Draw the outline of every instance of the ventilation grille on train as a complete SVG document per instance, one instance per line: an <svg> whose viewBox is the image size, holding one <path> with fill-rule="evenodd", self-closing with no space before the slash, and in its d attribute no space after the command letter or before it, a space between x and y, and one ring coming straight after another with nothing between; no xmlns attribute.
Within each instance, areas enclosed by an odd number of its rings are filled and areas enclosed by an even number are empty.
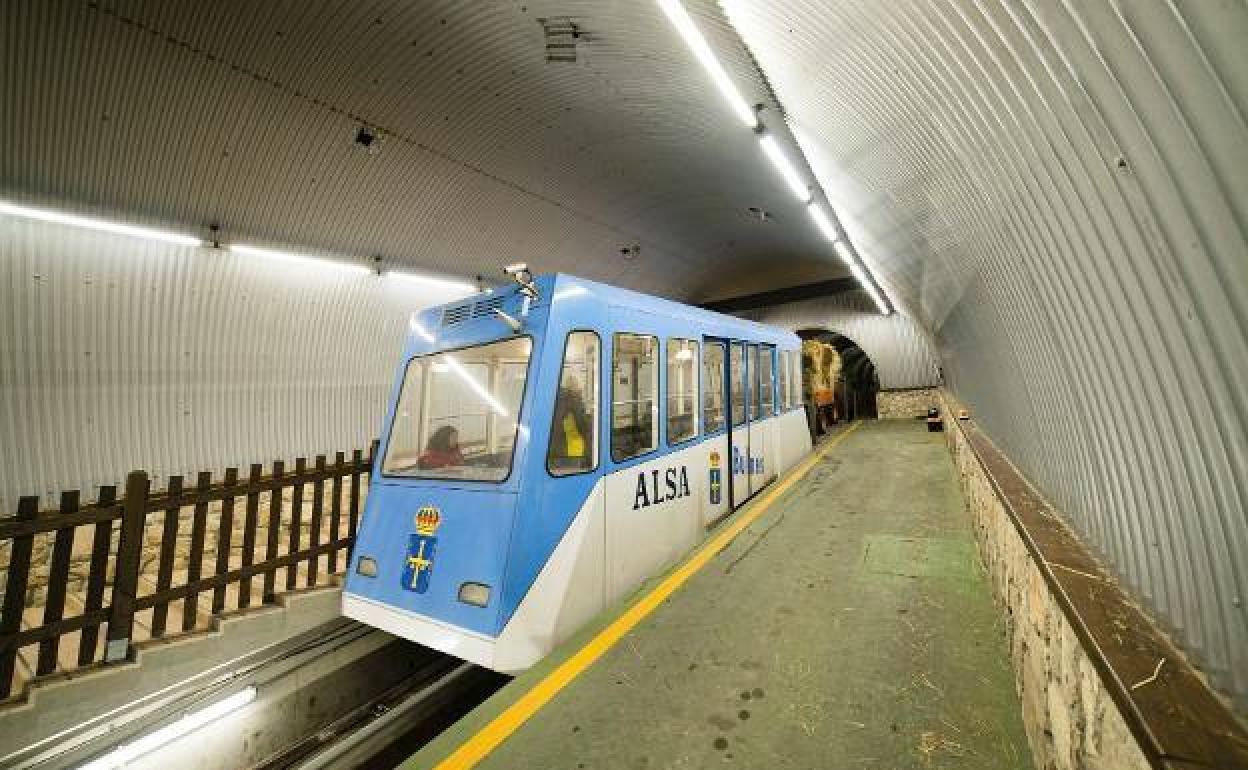
<svg viewBox="0 0 1248 770"><path fill-rule="evenodd" d="M504 302L504 297L500 296L496 296L477 302L473 307L472 315L474 318L485 317L495 317L495 310L502 309Z"/></svg>
<svg viewBox="0 0 1248 770"><path fill-rule="evenodd" d="M472 309L472 305L461 305L444 309L442 316L442 325L447 326L461 322L465 320L470 316Z"/></svg>
<svg viewBox="0 0 1248 770"><path fill-rule="evenodd" d="M472 318L495 317L495 311L503 308L505 297L501 296L493 296L477 302L450 307L443 310L442 317L442 326L448 326L462 322Z"/></svg>

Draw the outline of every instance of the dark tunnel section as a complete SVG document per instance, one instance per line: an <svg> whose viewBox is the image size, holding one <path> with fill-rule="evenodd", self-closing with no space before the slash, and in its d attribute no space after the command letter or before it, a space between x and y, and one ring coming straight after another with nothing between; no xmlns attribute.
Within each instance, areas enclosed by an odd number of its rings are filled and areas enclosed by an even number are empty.
<svg viewBox="0 0 1248 770"><path fill-rule="evenodd" d="M878 417L876 394L880 388L876 367L868 355L850 338L840 333L825 329L812 328L796 330L803 341L803 369L804 383L803 394L813 437L825 433L838 422ZM828 383L829 394L819 394L810 381L809 374L815 365L812 354L812 347L810 343L832 346L840 357L840 368L835 383Z"/></svg>

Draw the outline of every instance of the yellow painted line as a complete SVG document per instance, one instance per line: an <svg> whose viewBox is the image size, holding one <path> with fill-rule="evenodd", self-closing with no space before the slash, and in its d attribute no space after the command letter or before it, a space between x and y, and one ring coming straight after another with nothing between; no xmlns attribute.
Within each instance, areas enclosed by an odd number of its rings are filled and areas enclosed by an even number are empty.
<svg viewBox="0 0 1248 770"><path fill-rule="evenodd" d="M635 603L591 640L436 766L435 770L466 770L473 767L495 749L575 678L595 662L732 541L738 534L755 521L782 495L804 476L836 446L862 424L856 421L800 464L728 527L710 540L688 561L670 574L648 594Z"/></svg>

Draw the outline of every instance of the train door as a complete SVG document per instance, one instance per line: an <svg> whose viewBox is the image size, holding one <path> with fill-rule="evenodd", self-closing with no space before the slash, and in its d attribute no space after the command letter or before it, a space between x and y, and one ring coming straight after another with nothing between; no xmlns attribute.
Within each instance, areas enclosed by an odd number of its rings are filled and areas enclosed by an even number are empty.
<svg viewBox="0 0 1248 770"><path fill-rule="evenodd" d="M706 450L706 493L704 497L702 524L709 527L731 512L731 454L729 441L728 388L728 341L721 338L704 337L702 348L702 424Z"/></svg>
<svg viewBox="0 0 1248 770"><path fill-rule="evenodd" d="M763 409L765 402L763 395L765 385L762 358L767 349L757 344L749 344L747 348L747 377L749 385L749 396L748 409L749 425L748 430L749 442L746 463L751 495L756 492L765 484L764 470L767 445L766 427L763 423L766 416Z"/></svg>
<svg viewBox="0 0 1248 770"><path fill-rule="evenodd" d="M734 341L730 345L728 365L729 398L730 408L729 441L731 502L734 509L743 503L752 495L748 460L750 456L749 405L749 379L746 342Z"/></svg>
<svg viewBox="0 0 1248 770"><path fill-rule="evenodd" d="M768 420L774 409L774 378L772 348L766 345L749 344L747 370L748 368L750 388L749 413L749 451L747 463L751 493L755 493L771 480L772 463L769 456L770 442L769 435L773 424Z"/></svg>

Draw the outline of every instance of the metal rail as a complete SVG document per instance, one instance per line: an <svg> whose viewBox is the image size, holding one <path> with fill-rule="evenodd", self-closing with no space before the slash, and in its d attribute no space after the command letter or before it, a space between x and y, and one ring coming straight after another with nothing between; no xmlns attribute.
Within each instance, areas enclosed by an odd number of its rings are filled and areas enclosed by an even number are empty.
<svg viewBox="0 0 1248 770"><path fill-rule="evenodd" d="M329 741L320 743L316 751L295 764L265 764L264 770L293 766L303 770L317 770L361 766L409 733L421 719L429 719L430 713L436 711L436 704L455 699L455 690L466 681L477 667L469 663L462 662L430 681L426 679L413 686L409 686L396 699L391 692L334 725L343 728Z"/></svg>

